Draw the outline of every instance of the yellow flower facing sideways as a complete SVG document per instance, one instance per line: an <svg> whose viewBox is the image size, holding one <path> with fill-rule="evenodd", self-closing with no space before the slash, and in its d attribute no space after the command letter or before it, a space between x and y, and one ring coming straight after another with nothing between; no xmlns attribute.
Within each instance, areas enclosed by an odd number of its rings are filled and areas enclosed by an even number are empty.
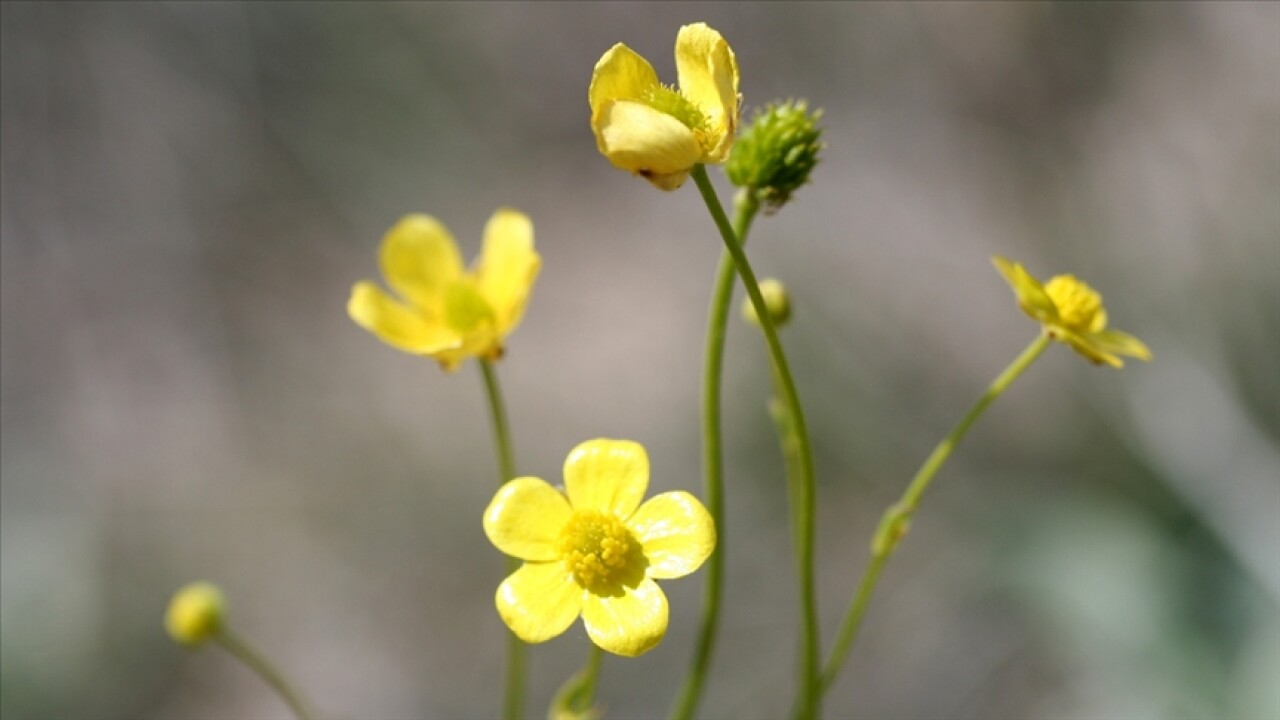
<svg viewBox="0 0 1280 720"><path fill-rule="evenodd" d="M996 256L992 261L1014 291L1020 307L1031 317L1041 322L1046 335L1053 339L1066 343L1095 364L1105 363L1117 368L1123 367L1122 354L1149 362L1153 355L1142 341L1122 331L1107 328L1108 317L1100 294L1088 285L1071 275L1057 275L1043 285L1019 264Z"/></svg>
<svg viewBox="0 0 1280 720"><path fill-rule="evenodd" d="M496 596L497 611L506 624L521 640L537 644L562 634L580 615L591 641L606 651L623 656L638 656L659 644L668 626L668 601L655 580L681 577L695 571L714 550L717 536L712 518L700 502L687 492L664 492L640 504L648 486L649 460L643 446L629 440L596 439L579 444L565 460L563 491L536 477L515 478L502 487L484 513L483 526L488 537L500 551L526 562L500 584Z"/></svg>
<svg viewBox="0 0 1280 720"><path fill-rule="evenodd" d="M596 63L589 89L591 124L600 152L617 167L640 175L662 190L673 190L681 186L695 164L725 162L732 146L739 118L738 69L734 53L721 35L703 23L682 26L677 36L675 52L679 89L662 85L649 61L619 42Z"/></svg>
<svg viewBox="0 0 1280 720"><path fill-rule="evenodd" d="M388 285L401 297L397 300L370 281L356 283L347 306L350 318L388 344L406 352L435 357L445 370L454 370L467 356L495 359L502 355L504 339L519 323L542 261L535 251L531 221L520 212L500 208L486 224L482 253L470 270L466 270L452 235L439 221L428 215L407 215L386 233L379 254L380 268Z"/></svg>

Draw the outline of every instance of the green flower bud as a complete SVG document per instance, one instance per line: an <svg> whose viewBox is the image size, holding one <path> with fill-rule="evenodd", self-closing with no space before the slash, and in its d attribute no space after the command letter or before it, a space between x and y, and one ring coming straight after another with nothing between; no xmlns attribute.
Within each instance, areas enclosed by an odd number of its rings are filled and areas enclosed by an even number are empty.
<svg viewBox="0 0 1280 720"><path fill-rule="evenodd" d="M764 278L759 285L767 309L775 327L779 328L787 324L791 316L791 306L788 293L784 285L779 281L773 278ZM747 297L742 307L742 314L744 319L753 325L760 326L759 318L751 301Z"/></svg>
<svg viewBox="0 0 1280 720"><path fill-rule="evenodd" d="M820 140L822 129L817 124L822 114L821 109L810 113L806 101L771 103L762 111L757 112L751 124L743 129L736 140L726 166L727 177L734 185L749 189L766 205L766 212L775 212L789 200L792 193L807 182L811 172L818 162L818 155L823 146Z"/></svg>
<svg viewBox="0 0 1280 720"><path fill-rule="evenodd" d="M225 598L217 587L207 582L195 582L180 589L172 598L165 617L165 625L168 632L173 639L181 644L194 646L202 643L221 632L225 618Z"/></svg>

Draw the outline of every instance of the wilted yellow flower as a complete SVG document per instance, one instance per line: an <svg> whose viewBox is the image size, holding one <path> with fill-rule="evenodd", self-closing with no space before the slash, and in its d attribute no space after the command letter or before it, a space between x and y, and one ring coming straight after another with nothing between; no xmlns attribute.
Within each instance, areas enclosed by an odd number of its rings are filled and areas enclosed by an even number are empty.
<svg viewBox="0 0 1280 720"><path fill-rule="evenodd" d="M197 645L209 639L221 631L225 617L225 600L220 590L211 583L201 581L189 584L177 591L171 600L165 616L165 626L167 631L174 640L185 645Z"/></svg>
<svg viewBox="0 0 1280 720"><path fill-rule="evenodd" d="M578 445L565 460L563 492L537 477L514 478L500 489L484 513L484 530L497 549L526 563L502 582L496 593L497 612L520 639L537 644L562 634L581 614L589 637L602 649L623 656L638 656L660 643L669 622L666 596L654 580L680 577L695 571L714 550L717 535L712 518L695 496L679 491L660 494L640 504L648 485L649 461L643 446L627 440L595 439Z"/></svg>
<svg viewBox="0 0 1280 720"><path fill-rule="evenodd" d="M728 157L737 127L739 108L739 73L733 50L718 32L701 23L681 27L676 40L675 56L678 78L678 89L661 84L650 63L621 42L606 52L595 67L589 89L591 124L600 151L618 168L639 174L661 189L673 190L682 185L694 164L722 162Z"/></svg>
<svg viewBox="0 0 1280 720"><path fill-rule="evenodd" d="M1012 288L1022 309L1031 317L1041 322L1046 336L1068 344L1085 357L1096 364L1106 363L1117 368L1124 366L1120 354L1150 362L1152 355L1147 346L1135 337L1121 331L1107 328L1108 318L1099 293L1072 275L1057 275L1043 285L1020 265L997 256L993 258L994 264Z"/></svg>
<svg viewBox="0 0 1280 720"><path fill-rule="evenodd" d="M454 370L468 356L496 359L502 355L504 339L519 323L542 261L533 246L533 227L528 217L512 209L499 209L486 224L482 253L471 270L465 270L453 237L439 221L428 215L407 215L386 233L378 256L385 281L401 298L395 299L371 281L356 283L348 304L349 317L388 344L406 352L435 357L445 370Z"/></svg>

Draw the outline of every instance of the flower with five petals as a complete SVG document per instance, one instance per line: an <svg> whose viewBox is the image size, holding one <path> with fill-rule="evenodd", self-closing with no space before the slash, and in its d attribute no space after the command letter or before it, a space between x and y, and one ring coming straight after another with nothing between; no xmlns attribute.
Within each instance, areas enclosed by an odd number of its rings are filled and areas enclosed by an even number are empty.
<svg viewBox="0 0 1280 720"><path fill-rule="evenodd" d="M484 513L484 532L499 550L526 562L500 584L496 594L497 611L509 628L524 642L539 643L560 635L581 615L590 639L602 649L622 656L638 656L659 644L668 626L668 601L654 579L678 578L694 572L715 549L716 533L713 520L700 502L687 492L664 492L640 504L648 485L649 461L643 446L626 440L596 439L579 444L565 459L563 491L536 477L512 479L499 490Z"/></svg>
<svg viewBox="0 0 1280 720"><path fill-rule="evenodd" d="M444 369L452 371L468 356L495 359L502 355L504 339L519 323L542 261L533 246L533 227L528 217L512 209L500 209L486 223L482 252L471 271L464 269L455 241L447 229L434 217L418 214L405 216L385 234L378 257L384 279L401 298L396 299L370 281L355 284L348 305L349 316L384 342L405 352L435 357Z"/></svg>
<svg viewBox="0 0 1280 720"><path fill-rule="evenodd" d="M738 70L735 55L720 33L702 23L683 26L678 33L675 52L679 89L662 85L649 62L621 42L606 52L595 66L589 89L592 128L600 151L616 167L638 174L665 191L680 187L695 164L725 162L732 146L739 118Z"/></svg>
<svg viewBox="0 0 1280 720"><path fill-rule="evenodd" d="M1153 355L1144 343L1128 333L1107 328L1108 316L1099 293L1072 275L1057 275L1043 285L1019 264L997 256L992 261L1013 290L1023 311L1041 323L1045 334L1050 338L1066 343L1094 364L1104 363L1117 368L1123 367L1122 354L1149 362Z"/></svg>

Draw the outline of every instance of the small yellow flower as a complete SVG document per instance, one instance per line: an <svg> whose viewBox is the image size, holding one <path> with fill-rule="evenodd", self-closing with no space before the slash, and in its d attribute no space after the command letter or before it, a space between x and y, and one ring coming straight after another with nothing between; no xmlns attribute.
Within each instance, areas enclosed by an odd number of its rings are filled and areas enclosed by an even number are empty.
<svg viewBox="0 0 1280 720"><path fill-rule="evenodd" d="M211 583L201 581L189 584L177 591L171 600L166 613L165 622L166 630L174 640L185 645L198 645L213 637L221 631L225 617L225 600L220 590Z"/></svg>
<svg viewBox="0 0 1280 720"><path fill-rule="evenodd" d="M997 256L993 258L994 264L1012 288L1020 306L1028 315L1042 323L1045 334L1049 337L1068 344L1094 364L1106 363L1117 368L1124 366L1120 354L1150 362L1152 354L1145 344L1135 337L1121 331L1107 328L1108 317L1100 294L1083 282L1071 275L1057 275L1043 285L1020 265Z"/></svg>
<svg viewBox="0 0 1280 720"><path fill-rule="evenodd" d="M685 492L664 492L641 504L649 480L649 459L642 445L626 440L595 439L578 445L565 459L563 492L537 477L514 478L500 489L484 513L484 530L497 549L526 563L502 582L496 593L497 612L520 639L535 644L560 635L581 615L590 639L604 650L623 656L638 656L660 643L669 622L666 596L654 580L681 577L695 571L714 550L716 539L714 522L699 500Z"/></svg>
<svg viewBox="0 0 1280 720"><path fill-rule="evenodd" d="M738 68L733 51L718 32L701 23L681 27L676 40L675 56L679 85L678 89L662 85L650 63L621 42L606 52L595 67L589 89L591 124L600 151L616 167L641 175L663 190L674 190L682 185L693 166L700 163L722 163L729 155L737 128L739 111Z"/></svg>
<svg viewBox="0 0 1280 720"><path fill-rule="evenodd" d="M435 357L445 370L454 370L468 356L496 359L502 355L504 338L518 325L542 261L534 249L532 224L526 216L512 209L499 209L487 223L484 234L483 251L471 270L465 270L453 237L439 221L428 215L407 215L386 233L379 254L380 266L387 283L402 299L394 298L370 281L355 284L347 307L350 318L389 345L407 352Z"/></svg>

